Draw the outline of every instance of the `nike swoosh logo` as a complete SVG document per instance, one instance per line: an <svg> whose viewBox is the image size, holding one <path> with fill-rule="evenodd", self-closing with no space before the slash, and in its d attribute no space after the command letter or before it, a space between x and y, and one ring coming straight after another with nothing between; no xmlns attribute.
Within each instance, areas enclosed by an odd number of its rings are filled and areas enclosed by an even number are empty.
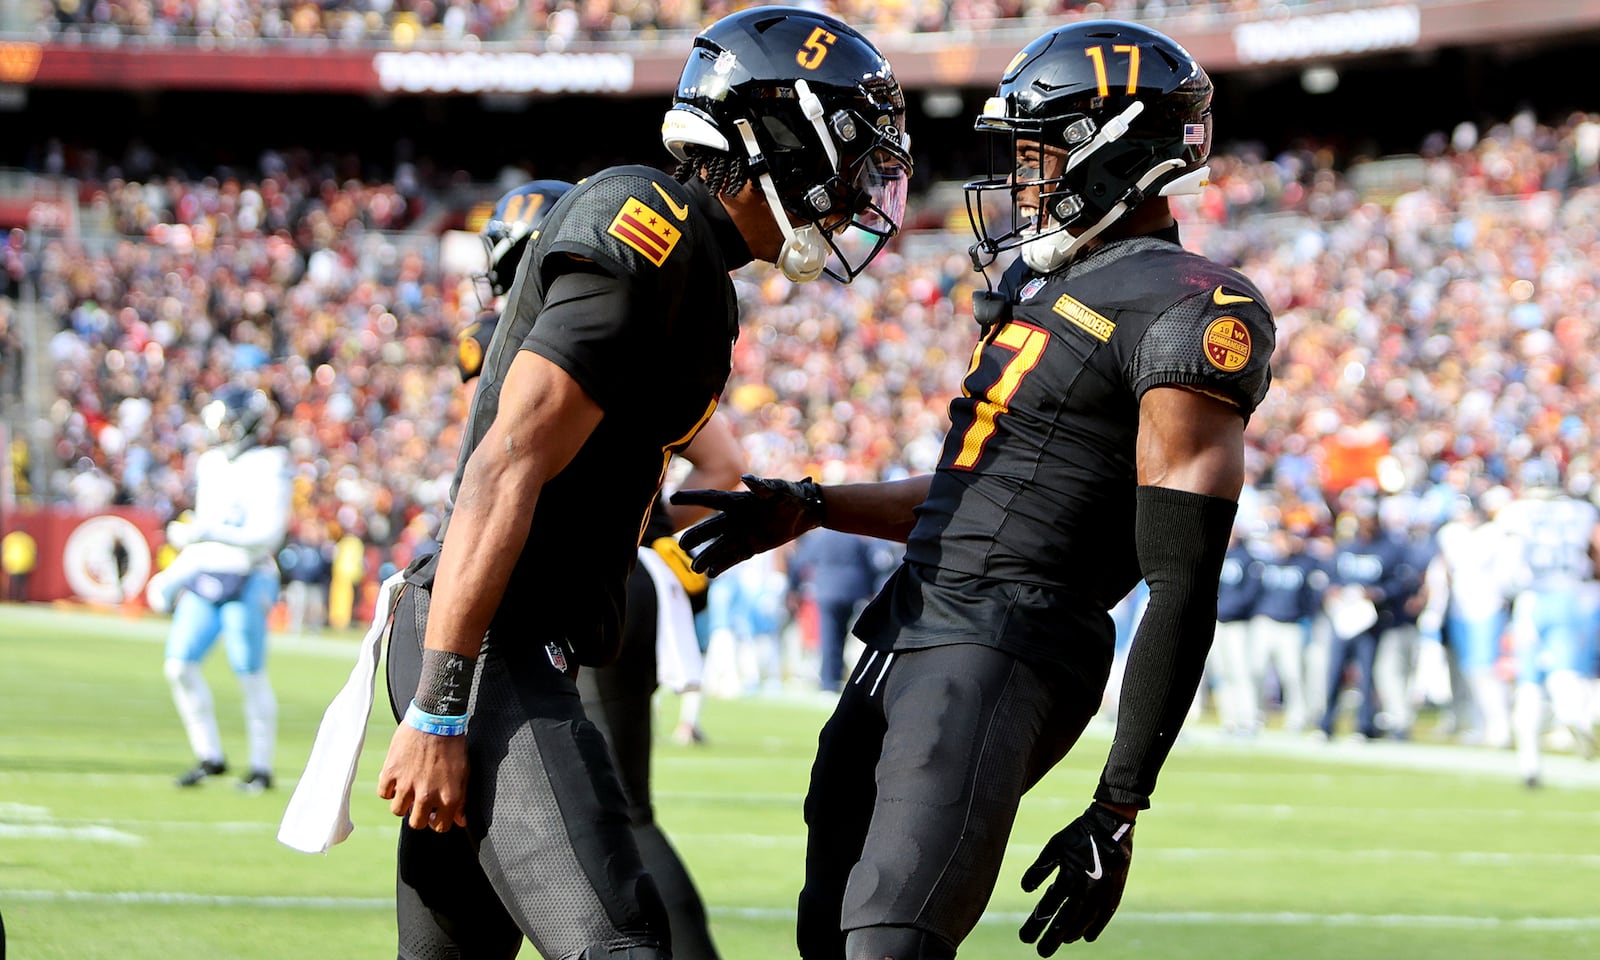
<svg viewBox="0 0 1600 960"><path fill-rule="evenodd" d="M1093 869L1086 871L1088 879L1095 880L1100 879L1102 875L1102 867L1097 846L1091 839L1090 844L1093 860Z"/></svg>
<svg viewBox="0 0 1600 960"><path fill-rule="evenodd" d="M1215 305L1220 306L1224 306L1237 303L1247 303L1254 302L1251 297L1225 294L1222 287L1219 285L1214 292L1212 298Z"/></svg>
<svg viewBox="0 0 1600 960"><path fill-rule="evenodd" d="M678 204L660 184L652 182L653 187L665 202L673 215L680 221L686 220L690 209L685 205Z"/></svg>

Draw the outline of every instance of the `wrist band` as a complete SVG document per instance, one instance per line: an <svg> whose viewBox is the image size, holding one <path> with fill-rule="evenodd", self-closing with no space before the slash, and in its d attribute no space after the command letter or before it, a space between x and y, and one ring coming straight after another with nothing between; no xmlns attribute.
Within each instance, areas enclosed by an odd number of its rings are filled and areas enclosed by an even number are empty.
<svg viewBox="0 0 1600 960"><path fill-rule="evenodd" d="M439 716L450 717L467 714L475 671L476 659L451 651L425 647L422 652L422 667L414 700L424 712Z"/></svg>
<svg viewBox="0 0 1600 960"><path fill-rule="evenodd" d="M422 732L442 736L460 736L466 734L468 715L452 716L443 716L429 713L418 707L414 699L410 704L404 716L404 723Z"/></svg>

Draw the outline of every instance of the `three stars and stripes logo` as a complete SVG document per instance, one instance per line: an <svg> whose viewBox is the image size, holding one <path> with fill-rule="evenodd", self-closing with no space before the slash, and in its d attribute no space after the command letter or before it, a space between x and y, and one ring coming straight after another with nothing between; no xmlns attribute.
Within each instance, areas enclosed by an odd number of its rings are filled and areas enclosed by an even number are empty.
<svg viewBox="0 0 1600 960"><path fill-rule="evenodd" d="M663 264L682 235L681 231L672 226L668 218L636 198L630 196L606 231L642 255L657 267Z"/></svg>

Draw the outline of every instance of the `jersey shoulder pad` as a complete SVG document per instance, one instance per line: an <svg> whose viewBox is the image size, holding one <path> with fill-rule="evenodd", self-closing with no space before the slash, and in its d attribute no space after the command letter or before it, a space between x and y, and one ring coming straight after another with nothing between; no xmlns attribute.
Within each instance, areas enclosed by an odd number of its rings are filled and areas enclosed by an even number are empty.
<svg viewBox="0 0 1600 960"><path fill-rule="evenodd" d="M1275 324L1261 291L1240 274L1192 253L1192 262L1178 296L1150 322L1135 352L1130 373L1138 395L1153 387L1167 385L1185 386L1216 396L1236 406L1248 416L1263 399L1270 384L1270 359L1275 346Z"/></svg>
<svg viewBox="0 0 1600 960"><path fill-rule="evenodd" d="M640 274L669 269L688 259L693 240L686 239L693 229L688 195L672 178L661 171L641 166L611 167L580 182L571 192L576 195L560 208L559 223L546 226L546 251L590 258L621 274Z"/></svg>

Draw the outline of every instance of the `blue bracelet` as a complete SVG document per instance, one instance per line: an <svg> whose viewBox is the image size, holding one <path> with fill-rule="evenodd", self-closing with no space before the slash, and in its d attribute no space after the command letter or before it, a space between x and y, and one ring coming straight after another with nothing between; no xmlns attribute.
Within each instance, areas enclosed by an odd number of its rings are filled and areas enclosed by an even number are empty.
<svg viewBox="0 0 1600 960"><path fill-rule="evenodd" d="M404 717L404 723L422 732L442 736L460 736L466 733L468 716L464 714L459 716L443 716L429 713L420 709L413 700L408 707Z"/></svg>

